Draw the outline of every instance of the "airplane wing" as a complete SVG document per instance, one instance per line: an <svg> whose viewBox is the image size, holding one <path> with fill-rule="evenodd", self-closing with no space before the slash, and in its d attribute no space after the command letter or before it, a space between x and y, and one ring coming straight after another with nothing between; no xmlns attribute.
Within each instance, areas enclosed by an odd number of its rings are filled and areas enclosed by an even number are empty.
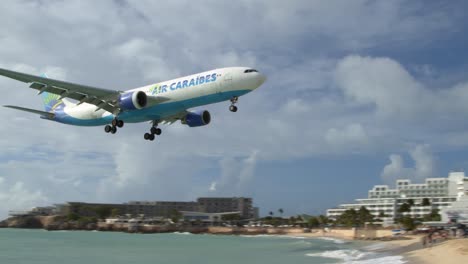
<svg viewBox="0 0 468 264"><path fill-rule="evenodd" d="M188 111L184 110L182 111L177 113L169 116L162 117L162 118L158 120L151 121L149 122L153 125L157 125L159 123L164 124L168 124L170 125L179 120L181 120L187 115Z"/></svg>
<svg viewBox="0 0 468 264"><path fill-rule="evenodd" d="M92 104L98 107L98 109L103 109L114 114L119 113L121 110L118 105L118 101L121 91L114 90L110 90L72 83L36 76L0 68L0 75L27 83L31 83L30 88L39 90L39 94L43 92L47 92L60 95L63 98L71 98L79 101L79 103L85 103Z"/></svg>
<svg viewBox="0 0 468 264"><path fill-rule="evenodd" d="M4 105L4 107L10 108L14 109L28 112L38 114L45 118L49 119L53 119L55 116L55 114L53 113L32 109L16 106L8 105Z"/></svg>

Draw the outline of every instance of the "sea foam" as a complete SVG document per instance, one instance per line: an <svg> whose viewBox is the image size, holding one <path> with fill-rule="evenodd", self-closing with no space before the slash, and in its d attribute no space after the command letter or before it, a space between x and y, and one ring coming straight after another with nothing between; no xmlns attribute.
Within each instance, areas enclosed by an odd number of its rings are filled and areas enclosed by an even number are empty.
<svg viewBox="0 0 468 264"><path fill-rule="evenodd" d="M348 242L345 241L340 239L329 237L317 237L317 239L326 240L334 242L336 244L344 244Z"/></svg>
<svg viewBox="0 0 468 264"><path fill-rule="evenodd" d="M339 259L343 261L343 263L352 264L401 264L405 263L402 256L386 256L375 254L377 253L365 252L354 249L343 249L339 250L327 251L315 253L310 253L306 254L307 256L327 258Z"/></svg>

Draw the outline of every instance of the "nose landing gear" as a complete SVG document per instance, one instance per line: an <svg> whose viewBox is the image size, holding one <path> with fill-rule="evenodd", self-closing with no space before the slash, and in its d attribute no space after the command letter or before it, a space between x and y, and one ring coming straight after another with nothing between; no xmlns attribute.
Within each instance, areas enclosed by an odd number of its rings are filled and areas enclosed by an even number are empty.
<svg viewBox="0 0 468 264"><path fill-rule="evenodd" d="M229 108L230 111L233 112L237 112L238 109L236 105L235 107L236 102L237 104L238 98L239 97L235 96L230 99L231 103L231 104Z"/></svg>

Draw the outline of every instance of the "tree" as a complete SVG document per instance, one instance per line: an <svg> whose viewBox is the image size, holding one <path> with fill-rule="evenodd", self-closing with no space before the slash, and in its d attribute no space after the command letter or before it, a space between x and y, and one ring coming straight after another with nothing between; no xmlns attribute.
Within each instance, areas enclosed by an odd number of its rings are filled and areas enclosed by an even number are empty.
<svg viewBox="0 0 468 264"><path fill-rule="evenodd" d="M352 208L347 210L337 218L336 222L339 224L349 227L355 226L357 223L357 214L356 210Z"/></svg>
<svg viewBox="0 0 468 264"><path fill-rule="evenodd" d="M430 206L431 204L429 199L427 198L423 198L421 205L422 206Z"/></svg>
<svg viewBox="0 0 468 264"><path fill-rule="evenodd" d="M78 214L74 213L70 213L67 215L67 219L71 221L75 221L79 219L80 218Z"/></svg>
<svg viewBox="0 0 468 264"><path fill-rule="evenodd" d="M321 224L320 223L318 219L316 218L318 217L311 217L308 221L308 225L310 228L317 227Z"/></svg>
<svg viewBox="0 0 468 264"><path fill-rule="evenodd" d="M408 203L404 203L399 207L398 212L402 213L407 212L409 212L411 208L411 207Z"/></svg>
<svg viewBox="0 0 468 264"><path fill-rule="evenodd" d="M410 207L413 206L415 205L413 204L415 204L413 199L408 199L407 201L407 205L408 203Z"/></svg>
<svg viewBox="0 0 468 264"><path fill-rule="evenodd" d="M222 215L221 217L222 221L236 221L240 220L240 215L238 214L229 214L225 215Z"/></svg>
<svg viewBox="0 0 468 264"><path fill-rule="evenodd" d="M366 207L362 206L361 206L358 212L358 225L363 225L367 222L372 222L374 217Z"/></svg>
<svg viewBox="0 0 468 264"><path fill-rule="evenodd" d="M104 219L110 216L112 208L111 208L107 206L99 206L94 209L94 210L98 217L98 218L103 219Z"/></svg>
<svg viewBox="0 0 468 264"><path fill-rule="evenodd" d="M178 210L174 209L173 209L170 214L170 217L173 222L176 223L181 219L183 215Z"/></svg>
<svg viewBox="0 0 468 264"><path fill-rule="evenodd" d="M372 222L374 217L366 207L362 206L357 212L355 209L349 209L347 210L337 218L336 223L350 227L362 226L367 222Z"/></svg>
<svg viewBox="0 0 468 264"><path fill-rule="evenodd" d="M113 208L111 211L111 215L112 217L116 217L121 214L120 210L116 208Z"/></svg>
<svg viewBox="0 0 468 264"><path fill-rule="evenodd" d="M282 208L279 208L278 211L281 216L283 215L284 211Z"/></svg>
<svg viewBox="0 0 468 264"><path fill-rule="evenodd" d="M439 210L437 209L432 209L430 213L424 216L423 219L425 221L440 221L441 219L441 215L440 217Z"/></svg>
<svg viewBox="0 0 468 264"><path fill-rule="evenodd" d="M274 214L273 211L270 211L269 214L271 216L275 215Z"/></svg>
<svg viewBox="0 0 468 264"><path fill-rule="evenodd" d="M404 216L398 219L397 218L397 222L401 224L405 229L409 230L413 230L416 226L415 220L412 218L408 216Z"/></svg>
<svg viewBox="0 0 468 264"><path fill-rule="evenodd" d="M324 215L319 215L318 218L318 220L321 225L325 225L330 222L329 218Z"/></svg>

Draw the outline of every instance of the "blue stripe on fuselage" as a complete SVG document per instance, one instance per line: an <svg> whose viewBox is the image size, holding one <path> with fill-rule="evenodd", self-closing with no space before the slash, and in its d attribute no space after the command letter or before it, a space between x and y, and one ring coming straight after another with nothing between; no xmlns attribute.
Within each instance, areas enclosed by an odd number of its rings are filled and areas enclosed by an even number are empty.
<svg viewBox="0 0 468 264"><path fill-rule="evenodd" d="M158 104L154 106L137 110L123 112L119 115L119 119L126 121L124 122L134 123L152 120L158 120L178 113L186 109L228 100L234 96L241 96L253 90L237 90L235 91L231 91L208 95L181 101ZM81 119L73 117L65 113L62 107L56 108L54 121L79 126L97 126L109 124L115 116L111 115L101 118L93 119Z"/></svg>

